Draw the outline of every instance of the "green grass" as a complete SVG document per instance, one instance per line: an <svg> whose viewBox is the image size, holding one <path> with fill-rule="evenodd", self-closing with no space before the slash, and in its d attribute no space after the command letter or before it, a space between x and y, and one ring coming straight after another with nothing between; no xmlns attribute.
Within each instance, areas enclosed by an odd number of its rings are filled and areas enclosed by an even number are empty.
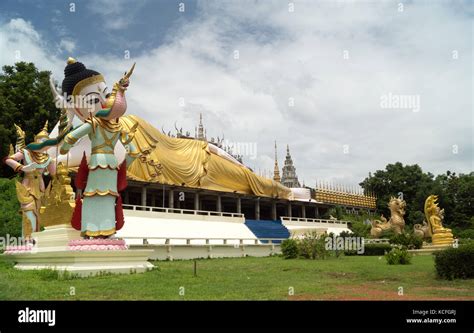
<svg viewBox="0 0 474 333"><path fill-rule="evenodd" d="M280 257L197 260L197 277L193 277L193 261L167 261L153 262L158 268L142 274L122 275L112 275L83 278L62 277L51 271L16 271L8 262L0 261L0 300L194 300L233 300L248 299L252 300L323 299L474 299L474 280L464 280L444 281L435 277L433 256L414 256L411 265L387 265L384 257L351 256L343 257L337 258L332 257L325 260L310 260L300 259L286 260ZM180 287L184 287L185 296L179 295ZM403 287L403 296L398 295L399 287ZM69 295L72 287L75 291L75 295ZM291 287L294 291L294 295L288 295Z"/></svg>

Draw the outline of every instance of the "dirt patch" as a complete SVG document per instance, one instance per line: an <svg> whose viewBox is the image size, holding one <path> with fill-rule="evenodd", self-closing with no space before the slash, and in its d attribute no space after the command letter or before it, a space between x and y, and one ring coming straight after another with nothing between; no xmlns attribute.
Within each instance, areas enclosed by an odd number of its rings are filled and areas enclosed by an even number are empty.
<svg viewBox="0 0 474 333"><path fill-rule="evenodd" d="M399 300L474 300L474 296L464 296L451 295L441 296L417 294L416 291L422 291L433 290L433 288L412 288L409 294L406 291L404 295L398 295L397 290L385 290L377 288L374 288L374 285L362 284L354 284L350 285L336 286L337 291L332 294L327 294L319 295L306 293L289 296L288 300ZM457 291L461 292L466 291L466 289L446 288L436 288L436 290Z"/></svg>
<svg viewBox="0 0 474 333"><path fill-rule="evenodd" d="M415 287L414 290L421 290L419 291L426 290L438 290L451 291L468 292L472 292L472 290L466 289L462 289L451 287Z"/></svg>

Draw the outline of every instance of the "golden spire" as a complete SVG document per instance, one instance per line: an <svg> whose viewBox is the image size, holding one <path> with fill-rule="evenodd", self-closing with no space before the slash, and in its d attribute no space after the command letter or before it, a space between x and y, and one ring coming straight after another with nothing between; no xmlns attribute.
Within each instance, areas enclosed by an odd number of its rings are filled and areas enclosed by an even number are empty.
<svg viewBox="0 0 474 333"><path fill-rule="evenodd" d="M273 180L279 182L281 181L279 170L278 162L277 157L277 150L276 139L275 142L275 154L274 171Z"/></svg>
<svg viewBox="0 0 474 333"><path fill-rule="evenodd" d="M49 138L48 127L48 120L47 120L44 125L43 129L35 136L35 141L36 141L43 138L43 139L46 138L46 139Z"/></svg>
<svg viewBox="0 0 474 333"><path fill-rule="evenodd" d="M16 128L17 138L16 146L15 147L16 151L20 151L21 149L25 148L26 145L25 140L25 133L18 125L14 124L15 128Z"/></svg>

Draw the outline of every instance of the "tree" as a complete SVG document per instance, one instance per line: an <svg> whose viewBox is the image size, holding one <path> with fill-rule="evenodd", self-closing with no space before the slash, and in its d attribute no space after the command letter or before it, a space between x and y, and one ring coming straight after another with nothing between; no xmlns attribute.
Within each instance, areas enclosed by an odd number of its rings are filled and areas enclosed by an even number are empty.
<svg viewBox="0 0 474 333"><path fill-rule="evenodd" d="M386 216L391 216L387 204L392 196L402 196L406 202L407 206L405 218L408 223L413 222L420 223L419 219L424 209L424 200L430 193L432 189L433 179L433 175L429 173L423 173L422 169L417 164L404 166L402 163L398 162L394 164L388 164L385 170L378 170L372 175L360 183L364 190L375 193L377 197L377 209Z"/></svg>
<svg viewBox="0 0 474 333"><path fill-rule="evenodd" d="M429 173L424 173L419 165L405 165L399 162L394 164L388 164L384 170L377 170L373 175L371 174L359 184L365 190L375 193L377 197L377 209L386 216L390 216L387 204L391 196L397 196L402 195L407 204L405 219L408 225L412 225L416 223L421 223L424 219L424 205L426 198L431 194L439 195L439 206L445 209L445 222L447 226L463 228L473 227L471 221L474 214L474 173L457 175L448 171L446 174L438 175L435 179L433 174Z"/></svg>
<svg viewBox="0 0 474 333"><path fill-rule="evenodd" d="M4 237L8 234L13 237L17 237L21 236L21 223L22 219L19 213L20 205L17 199L15 185L15 179L10 179L0 178L0 237Z"/></svg>
<svg viewBox="0 0 474 333"><path fill-rule="evenodd" d="M49 87L50 71L39 71L33 63L18 62L13 66L3 66L3 73L0 73L0 159L9 154L9 145L16 142L16 133L13 123L18 124L26 132L26 143L32 142L35 134L39 132L44 125L45 121L48 120L50 128L59 120L60 110L55 106L53 97ZM0 177L11 177L13 172L10 168L0 167Z"/></svg>
<svg viewBox="0 0 474 333"><path fill-rule="evenodd" d="M450 226L463 229L468 228L474 228L472 223L474 215L474 172L467 174L461 174L457 175L449 171L445 174L439 175L435 178L435 187L439 188L442 194L439 199L440 206L445 209L445 221L449 221Z"/></svg>

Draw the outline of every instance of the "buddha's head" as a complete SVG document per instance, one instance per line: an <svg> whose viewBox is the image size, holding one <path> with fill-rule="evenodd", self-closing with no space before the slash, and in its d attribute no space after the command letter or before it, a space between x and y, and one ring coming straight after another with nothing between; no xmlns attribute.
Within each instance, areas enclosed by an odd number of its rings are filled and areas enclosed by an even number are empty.
<svg viewBox="0 0 474 333"><path fill-rule="evenodd" d="M68 102L67 107L68 111L72 111L83 121L92 115L93 116L99 111L106 108L107 100L109 93L104 77L98 72L87 68L81 63L72 58L69 58L64 71L65 77L62 83L62 92L67 96Z"/></svg>

